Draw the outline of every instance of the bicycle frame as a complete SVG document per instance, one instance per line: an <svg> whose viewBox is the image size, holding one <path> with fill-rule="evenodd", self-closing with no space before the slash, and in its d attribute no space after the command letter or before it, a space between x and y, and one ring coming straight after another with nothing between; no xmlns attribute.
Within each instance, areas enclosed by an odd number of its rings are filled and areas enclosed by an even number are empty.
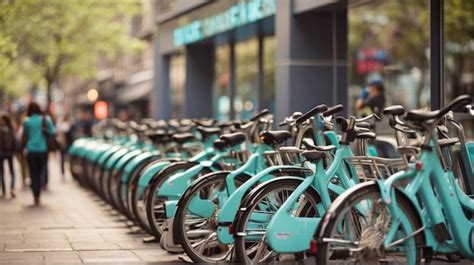
<svg viewBox="0 0 474 265"><path fill-rule="evenodd" d="M452 171L444 169L435 150L436 150L436 143L431 139L429 146L432 150L423 150L420 155L418 164L423 166L418 170L412 169L411 171L401 172L392 176L385 181L377 181L383 200L389 206L393 216L405 216L397 211L400 211L393 202L397 202L393 190L394 192L394 183L405 178L412 178L410 182L402 192L408 196L417 210L423 223L424 233L426 244L431 247L435 251L448 253L458 251L467 258L474 258L474 250L472 246L474 235L474 225L473 221L466 217L463 209L474 212L474 200L470 198L462 191L454 180L454 176ZM452 238L452 240L438 241L435 230L444 225ZM384 242L385 247L390 246L394 238L397 226L393 226ZM415 198L419 198L423 204L422 208Z"/></svg>
<svg viewBox="0 0 474 265"><path fill-rule="evenodd" d="M240 174L232 172L226 177L226 186L228 194L230 195L221 208L217 218L218 224L219 226L217 230L217 237L220 242L224 244L231 244L235 241L233 235L229 229L229 225L233 223L240 206L242 200L245 194L253 187L257 184L265 182L275 178L272 174L275 172L282 173L286 171L290 172L294 170L300 171L309 169L305 167L286 165L278 165L266 168L262 171L248 180L237 189L235 187L235 177ZM324 134L329 140L337 146L339 146L337 135L332 131L326 131ZM323 133L318 129L315 134L315 138L318 145L323 145ZM318 122L322 122L321 120L318 115ZM192 209L187 209L192 212ZM294 177L300 177L299 175Z"/></svg>
<svg viewBox="0 0 474 265"><path fill-rule="evenodd" d="M170 199L165 202L166 218L172 218L174 215L178 201L181 196L189 186L193 177L205 167L210 168L214 171L218 170L212 167L214 164L228 155L228 152L220 152L208 161L203 161L184 172L175 174L163 184L158 193L157 196L166 196ZM239 171L238 175L244 173L253 175L260 170L266 167L263 157L263 153L269 149L269 147L263 144L257 144L255 148L254 152L244 164L238 168L235 172Z"/></svg>
<svg viewBox="0 0 474 265"><path fill-rule="evenodd" d="M321 220L321 218L298 217L293 215L292 209L297 202L298 198L309 188L314 188L319 195L322 203L317 205L317 209L320 214L325 213L332 202L330 191L338 195L342 193L347 189L359 183L358 179L349 177L344 168L344 158L353 157L353 153L349 145L342 145L340 149L336 151L335 158L327 170L324 169L323 162L321 159L316 165L316 169L314 174L304 179L300 185L290 195L276 212L268 224L265 235L265 239L274 252L289 253L301 252L309 249L309 242ZM341 187L330 182L336 177L341 181ZM355 174L350 175L355 176Z"/></svg>

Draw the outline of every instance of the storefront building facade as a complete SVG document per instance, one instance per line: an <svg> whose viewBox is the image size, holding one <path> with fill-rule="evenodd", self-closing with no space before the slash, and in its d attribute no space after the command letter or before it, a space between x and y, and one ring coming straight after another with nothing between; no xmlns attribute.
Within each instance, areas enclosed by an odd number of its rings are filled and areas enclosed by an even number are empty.
<svg viewBox="0 0 474 265"><path fill-rule="evenodd" d="M369 80L378 79L385 81L387 104L401 104L409 108L438 108L459 94L474 93L474 41L469 42L469 36L459 23L474 14L474 6L460 6L441 0L419 1L411 3L409 8L401 1L389 1L279 0L241 0L207 1L163 0L158 2L157 23L158 29L155 41L155 105L154 113L157 118L183 118L212 117L222 120L238 118L247 118L258 109L269 108L275 115L276 122L295 111L305 111L318 104L324 103L328 105L341 103L346 106L345 114L358 114L354 107L354 103L360 91ZM467 122L467 126L473 130L473 122ZM451 36L464 36L457 39Z"/></svg>
<svg viewBox="0 0 474 265"><path fill-rule="evenodd" d="M158 30L155 53L156 107L155 114L160 118L183 117L214 117L220 120L239 118L245 119L258 109L267 108L274 112L277 120L296 110L303 111L319 103L333 104L346 101L347 73L346 51L347 35L347 18L344 4L325 1L232 0L228 1L193 2L192 4L178 1L174 1L174 11L158 17Z"/></svg>

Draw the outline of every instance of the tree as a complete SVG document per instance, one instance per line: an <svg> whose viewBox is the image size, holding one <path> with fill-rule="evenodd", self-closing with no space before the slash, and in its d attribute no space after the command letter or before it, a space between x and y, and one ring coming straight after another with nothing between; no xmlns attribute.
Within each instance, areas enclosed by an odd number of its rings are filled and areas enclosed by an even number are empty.
<svg viewBox="0 0 474 265"><path fill-rule="evenodd" d="M142 46L140 40L130 37L127 26L133 15L140 11L139 0L119 1L96 1L92 0L74 1L52 0L48 1L26 0L19 1L11 0L0 4L2 18L1 23L6 26L3 33L13 42L18 55L15 59L17 64L21 68L22 62L31 62L33 66L41 75L47 89L47 101L49 107L51 102L51 88L59 79L68 75L75 75L81 78L91 78L95 73L95 64L99 56L105 56L111 59L120 52L130 52Z"/></svg>
<svg viewBox="0 0 474 265"><path fill-rule="evenodd" d="M370 8L363 6L355 10L351 16L350 27L350 36L351 46L356 48L367 47L377 47L385 49L391 57L393 61L401 62L405 65L410 67L416 67L421 70L420 82L417 88L416 94L418 108L422 105L420 100L422 91L426 86L426 73L429 68L428 58L426 52L429 46L429 6L427 1L421 0L391 0L375 2Z"/></svg>
<svg viewBox="0 0 474 265"><path fill-rule="evenodd" d="M463 91L461 82L462 78L462 75L465 71L466 66L470 63L474 62L474 1L454 0L445 1L445 21L446 57L446 64L447 78L452 90L448 92L450 99L463 93L469 93L469 91ZM472 73L474 76L474 70L472 65L471 68Z"/></svg>
<svg viewBox="0 0 474 265"><path fill-rule="evenodd" d="M391 0L387 1L378 1L370 3L370 8L367 4L351 10L350 21L350 43L353 48L376 46L386 49L393 58L407 66L421 69L420 82L416 91L418 108L422 105L420 101L422 91L427 85L425 81L430 66L428 54L429 44L429 6L430 2L423 0ZM464 71L468 58L474 58L474 11L474 1L458 0L445 1L444 25L446 56L446 70L449 74L450 79L448 81L455 91L461 91L461 75Z"/></svg>

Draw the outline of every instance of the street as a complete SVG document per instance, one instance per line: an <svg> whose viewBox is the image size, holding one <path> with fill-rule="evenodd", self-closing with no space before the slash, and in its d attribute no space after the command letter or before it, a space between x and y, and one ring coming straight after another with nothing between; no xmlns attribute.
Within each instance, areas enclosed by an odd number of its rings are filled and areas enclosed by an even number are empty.
<svg viewBox="0 0 474 265"><path fill-rule="evenodd" d="M177 255L170 254L160 248L159 243L143 243L142 238L147 236L104 203L94 194L82 188L74 182L68 171L64 179L61 175L57 159L53 158L49 160L50 182L48 190L43 192L41 206L37 207L33 206L31 191L27 188L21 187L21 179L17 176L17 198L12 199L8 196L0 200L0 264L55 264L104 263L151 264L167 262L180 263L186 262ZM433 264L453 264L437 258ZM470 261L462 260L459 264L474 264ZM8 173L5 179L10 180Z"/></svg>

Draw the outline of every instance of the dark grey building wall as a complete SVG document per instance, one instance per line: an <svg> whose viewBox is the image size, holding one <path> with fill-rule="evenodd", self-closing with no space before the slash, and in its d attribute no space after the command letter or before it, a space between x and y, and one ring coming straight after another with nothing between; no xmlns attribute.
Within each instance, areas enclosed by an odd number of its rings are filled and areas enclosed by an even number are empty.
<svg viewBox="0 0 474 265"><path fill-rule="evenodd" d="M346 104L347 98L347 13L345 5L328 7L323 10L312 11L294 15L294 1L277 1L276 28L277 47L276 62L276 121L281 120L295 111L305 111L316 105L324 103L329 105L339 103Z"/></svg>
<svg viewBox="0 0 474 265"><path fill-rule="evenodd" d="M155 42L154 53L155 68L154 81L155 94L154 92L154 108L153 112L155 118L164 119L171 119L170 87L169 71L170 71L169 57L161 53L160 46L162 43L159 36Z"/></svg>

